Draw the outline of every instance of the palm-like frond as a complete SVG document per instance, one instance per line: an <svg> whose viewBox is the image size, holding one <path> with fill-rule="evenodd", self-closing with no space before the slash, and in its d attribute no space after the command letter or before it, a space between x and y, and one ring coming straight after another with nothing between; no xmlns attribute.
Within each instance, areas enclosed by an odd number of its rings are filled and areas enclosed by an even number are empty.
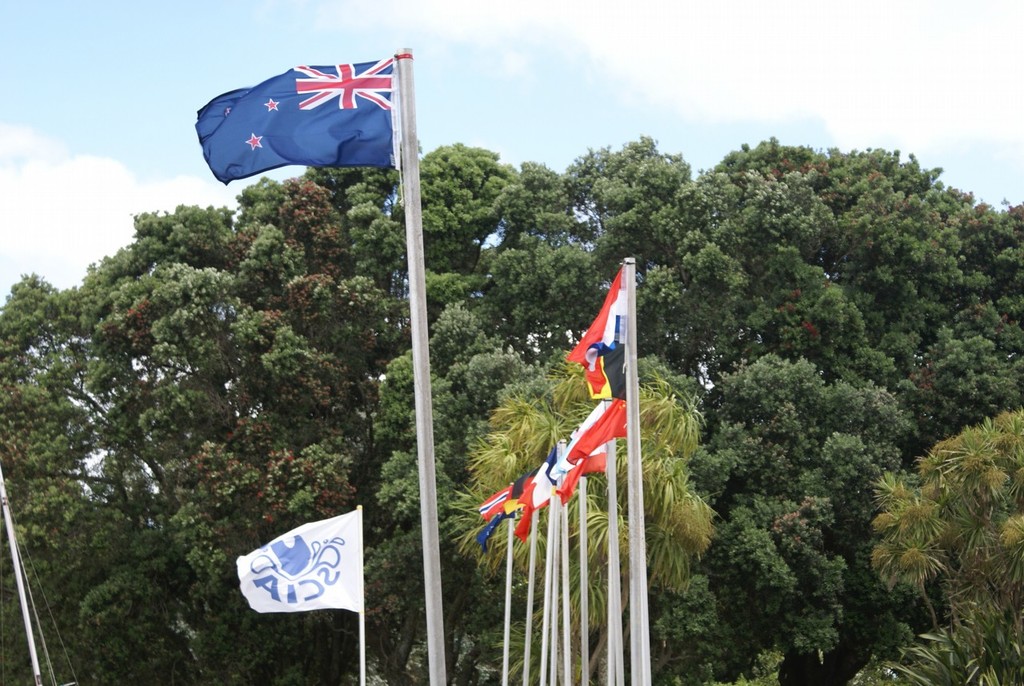
<svg viewBox="0 0 1024 686"><path fill-rule="evenodd" d="M649 576L652 584L679 590L687 581L692 561L709 547L713 529L713 511L691 488L685 463L697 448L702 420L694 400L677 396L666 382L655 379L641 387L640 399L642 462ZM507 541L504 527L491 540L492 549L484 555L474 537L485 526L476 509L483 500L524 473L537 467L557 440L566 439L597 403L589 398L578 365L559 366L549 377L549 387L542 397L510 396L490 415L490 431L471 453L468 462L472 480L456 498L453 509L457 514L450 522L460 549L496 575L504 569L504 550ZM587 511L589 583L579 584L579 510L577 497L569 502L571 601L574 626L578 623L580 593L587 590L591 628L606 626L609 529L607 479L601 474L588 476ZM619 547L623 579L628 571L628 532L626 520L627 459L624 441L616 452ZM516 575L525 584L530 547L516 541L514 548ZM538 578L542 573L544 552L547 542L546 509L536 529L538 556Z"/></svg>
<svg viewBox="0 0 1024 686"><path fill-rule="evenodd" d="M953 618L987 622L1006 608L1019 608L1024 599L1024 411L1005 413L940 442L918 463L921 488L913 488L905 481L887 473L876 485L876 501L881 511L872 522L881 539L873 551L872 564L890 584L901 580L915 585L923 594L925 583L939 578ZM955 650L963 646L943 643L956 638L937 634L930 649L941 648L942 659L959 659ZM982 683L984 671L977 671L976 681L957 683ZM919 656L923 658L927 651L919 647Z"/></svg>

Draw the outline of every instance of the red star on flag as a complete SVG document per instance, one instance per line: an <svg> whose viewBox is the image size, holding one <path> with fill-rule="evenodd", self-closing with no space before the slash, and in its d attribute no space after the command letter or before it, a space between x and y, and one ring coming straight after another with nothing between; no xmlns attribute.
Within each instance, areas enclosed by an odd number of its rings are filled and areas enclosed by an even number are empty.
<svg viewBox="0 0 1024 686"><path fill-rule="evenodd" d="M263 105L268 108L268 112L271 111L277 111L279 103L271 98Z"/></svg>
<svg viewBox="0 0 1024 686"><path fill-rule="evenodd" d="M254 150L258 147L262 148L261 142L262 136L256 136L253 132L250 138L245 142L250 145L252 150Z"/></svg>

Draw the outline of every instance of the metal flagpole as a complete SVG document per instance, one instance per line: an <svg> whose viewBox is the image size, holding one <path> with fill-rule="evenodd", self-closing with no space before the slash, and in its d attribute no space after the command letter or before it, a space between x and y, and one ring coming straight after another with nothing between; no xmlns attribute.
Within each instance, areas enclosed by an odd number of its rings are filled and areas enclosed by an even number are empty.
<svg viewBox="0 0 1024 686"><path fill-rule="evenodd" d="M622 629L621 594L621 566L619 546L619 520L617 498L616 440L612 439L606 445L607 454L606 466L608 497L608 597L607 682L608 686L624 686L625 681L624 652Z"/></svg>
<svg viewBox="0 0 1024 686"><path fill-rule="evenodd" d="M554 522L554 509L548 505L548 526L546 542L546 550L543 609L542 618L542 632L541 651L539 661L540 675L539 686L546 686L547 681L549 626L551 607L551 583L554 545L555 539L553 526Z"/></svg>
<svg viewBox="0 0 1024 686"><path fill-rule="evenodd" d="M589 585L588 562L587 493L587 476L582 476L578 485L579 497L579 505L580 559L579 566L580 608L580 620L581 686L589 685Z"/></svg>
<svg viewBox="0 0 1024 686"><path fill-rule="evenodd" d="M626 282L627 298L626 356L628 499L629 535L631 650L631 684L649 686L651 682L650 641L648 621L647 566L640 436L639 393L639 380L637 367L636 282L634 258L625 258L623 276Z"/></svg>
<svg viewBox="0 0 1024 686"><path fill-rule="evenodd" d="M563 683L567 686L572 686L571 674L572 668L570 594L569 536L569 528L568 523L569 507L562 505L560 496L556 496L561 513L560 517L561 523L561 553L560 557L562 586L563 638L562 642L563 666Z"/></svg>
<svg viewBox="0 0 1024 686"><path fill-rule="evenodd" d="M515 524L515 518L511 516L508 520L508 527L506 577L504 643L502 680L502 686L508 686L510 650L509 642L510 638L512 587L513 557L513 544Z"/></svg>
<svg viewBox="0 0 1024 686"><path fill-rule="evenodd" d="M559 593L560 585L559 580L561 515L562 515L560 498L555 494L553 486L549 505L551 524L550 530L552 535L549 544L552 549L552 561L550 578L551 596L551 622L550 626L551 634L550 665L551 685L558 686L559 625ZM559 459L563 456L562 446L560 442L559 449Z"/></svg>
<svg viewBox="0 0 1024 686"><path fill-rule="evenodd" d="M525 624L524 662L523 667L523 686L529 686L531 649L532 645L532 624L534 608L534 588L536 563L537 531L539 511L533 510L531 517L528 590L527 595L527 608Z"/></svg>
<svg viewBox="0 0 1024 686"><path fill-rule="evenodd" d="M358 613L359 619L360 668L360 686L366 686L366 655L365 608L364 560L363 545L364 533L362 505L358 505L360 532L359 574L360 612Z"/></svg>
<svg viewBox="0 0 1024 686"><path fill-rule="evenodd" d="M402 49L395 57L397 72L402 139L401 154L402 179L405 210L411 328L415 395L415 409L425 590L429 682L431 686L446 686L446 678L437 504L425 282L425 274L417 134L411 49Z"/></svg>
<svg viewBox="0 0 1024 686"><path fill-rule="evenodd" d="M22 573L22 569L12 516L7 495L2 469L0 467L0 500L11 550L12 565L14 569L17 589L19 596L23 619L26 632L35 685L41 686L42 682L39 662L34 641L34 636Z"/></svg>

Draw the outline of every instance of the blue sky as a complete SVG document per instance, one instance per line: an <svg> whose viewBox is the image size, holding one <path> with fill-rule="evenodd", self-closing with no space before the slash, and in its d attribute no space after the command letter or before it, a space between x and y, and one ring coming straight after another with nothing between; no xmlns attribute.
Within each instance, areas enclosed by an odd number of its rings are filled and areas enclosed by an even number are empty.
<svg viewBox="0 0 1024 686"><path fill-rule="evenodd" d="M1024 23L1024 4L1013 0L831 0L631 0L627 2L560 0L374 0L365 4L346 0L180 0L174 3L45 1L0 3L0 185L0 293L6 294L22 274L36 272L61 289L79 284L88 266L132 241L134 213L173 210L178 204L229 205L251 179L222 186L206 168L193 128L197 110L218 93L257 83L297 65L371 61L408 47L414 51L418 133L423 151L458 142L492 149L507 163L540 162L559 172L591 148L617 147L645 135L654 138L663 152L682 154L696 172L712 167L730 151L774 136L787 144L846 150L882 148L915 155L924 166L944 168L941 180L995 206L1024 203L1024 96L1020 87L1024 61L1016 33ZM302 173L299 167L268 173L279 180Z"/></svg>

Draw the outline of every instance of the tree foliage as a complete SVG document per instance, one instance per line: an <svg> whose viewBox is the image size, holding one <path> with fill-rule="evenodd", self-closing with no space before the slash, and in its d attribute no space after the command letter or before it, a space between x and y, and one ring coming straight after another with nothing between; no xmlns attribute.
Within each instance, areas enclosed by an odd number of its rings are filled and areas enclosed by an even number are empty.
<svg viewBox="0 0 1024 686"><path fill-rule="evenodd" d="M927 608L904 583L888 589L869 562L874 545L898 545L885 527L874 530L873 484L886 470L909 511L959 522L958 540L1004 546L1014 521L1007 486L1016 477L1002 456L974 477L989 500L967 497L967 477L939 460L917 491L907 472L932 445L981 456L992 451L962 430L1003 432L1000 413L1024 406L1023 207L996 210L940 183L940 173L894 151L819 151L770 142L740 148L697 176L684 159L643 138L616 149L589 150L561 173L531 162L512 168L491 151L456 144L428 152L421 164L448 670L453 683L469 686L498 680L501 583L464 541L473 533L471 501L538 459L585 414L587 402L556 393L563 354L590 322L621 259L638 259L638 333L644 378L664 380L646 393L648 476L652 627L659 683L695 684L765 673L764 656L776 656L783 684L840 684L870 662L889 658L928 622ZM22 536L81 682L332 684L351 682L357 642L355 618L342 612L269 617L250 613L238 594L232 559L300 523L364 505L370 669L390 685L423 680L424 621L403 215L396 171L318 168L284 184L264 179L239 194L239 210L189 207L136 217L134 241L92 268L79 287L61 291L30 275L14 286L0 312L0 453ZM881 568L889 580L914 572L937 616L960 616L973 594L968 572L998 590L1017 564L1011 556L964 558L944 529L920 556L897 550ZM697 412L705 419L699 447L677 433ZM486 469L483 454L522 445ZM702 555L707 533L705 503L713 509L714 537ZM503 445L517 416L530 431ZM929 505L933 477L950 491ZM5 575L4 609L17 616Z"/></svg>
<svg viewBox="0 0 1024 686"><path fill-rule="evenodd" d="M679 591L687 584L692 562L707 550L712 538L712 509L692 490L686 465L697 446L701 420L692 396L683 395L666 380L653 376L643 385L639 399L643 440L643 477L650 585L666 591ZM510 393L492 414L486 439L477 445L468 462L474 488L459 495L457 524L463 553L479 559L492 573L498 565L498 555L482 552L475 539L481 524L475 506L497 490L537 467L556 441L567 437L593 408L580 370L557 367L545 384ZM587 478L596 483L587 490L588 569L592 571L586 584L590 622L587 632L594 647L607 645L607 609L608 543L611 532L608 510L609 495L599 474ZM616 458L619 550L629 549L625 513L627 473L625 450ZM567 510L574 549L579 543L579 509L572 506ZM528 570L528 546L518 546L515 551L516 563L523 574ZM578 586L573 593L571 612L579 624L580 592ZM537 546L544 551L549 541L541 525L537 527ZM579 561L574 557L569 562L571 578L579 578ZM654 659L668 661L674 651L667 645ZM624 564L619 574L628 579L628 565ZM517 598L521 607L526 599ZM498 623L491 630L501 630Z"/></svg>
<svg viewBox="0 0 1024 686"><path fill-rule="evenodd" d="M928 588L934 581L940 585L944 609L941 621L933 609L934 631L907 652L912 664L902 670L918 679L936 678L932 683L996 684L1017 682L1024 673L1019 647L1024 634L1021 593L1024 586L1024 411L1015 411L987 420L935 445L919 463L916 481L889 475L879 481L876 491L881 512L873 522L882 539L873 550L873 563L890 584L904 582L919 590L928 603Z"/></svg>

